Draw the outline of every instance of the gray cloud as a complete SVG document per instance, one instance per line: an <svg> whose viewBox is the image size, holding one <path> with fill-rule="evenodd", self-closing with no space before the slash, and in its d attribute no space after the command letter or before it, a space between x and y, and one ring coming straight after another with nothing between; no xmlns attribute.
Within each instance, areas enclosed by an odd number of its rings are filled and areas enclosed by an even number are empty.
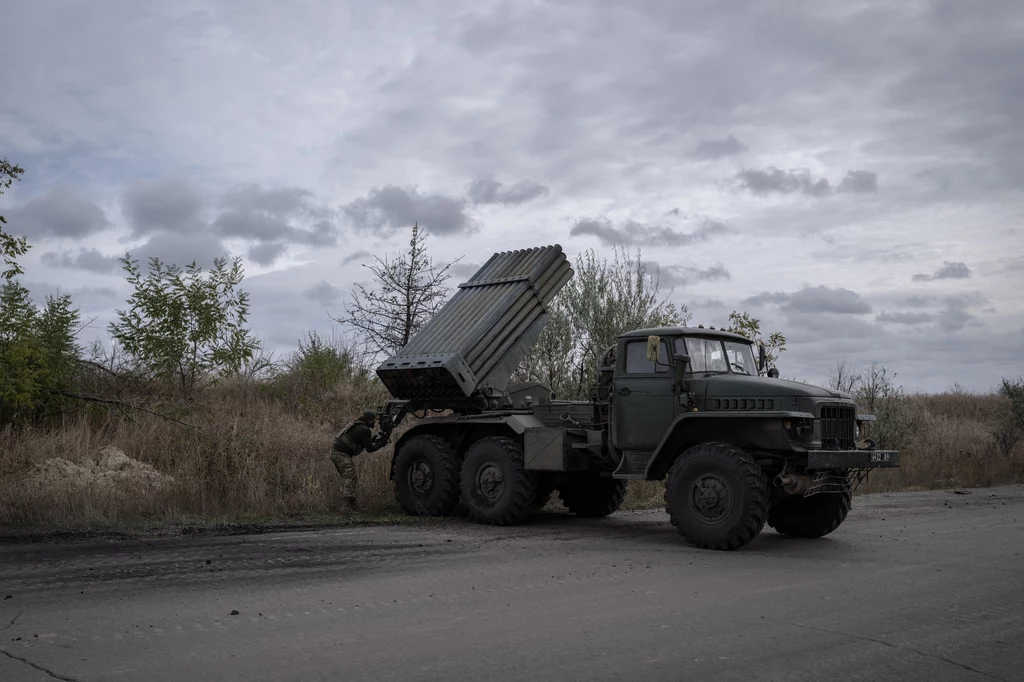
<svg viewBox="0 0 1024 682"><path fill-rule="evenodd" d="M45 305L47 296L71 295L73 306L85 312L93 311L110 306L119 296L118 292L109 287L83 287L67 288L61 285L47 282L29 282L25 284L31 293L32 300L38 305Z"/></svg>
<svg viewBox="0 0 1024 682"><path fill-rule="evenodd" d="M312 204L313 194L307 190L293 187L265 188L253 183L249 183L237 186L224 192L219 200L221 204L230 210L241 211L258 211L280 216L291 215L309 211Z"/></svg>
<svg viewBox="0 0 1024 682"><path fill-rule="evenodd" d="M934 297L925 295L914 295L905 299L904 303L908 306L918 308L923 308L933 306Z"/></svg>
<svg viewBox="0 0 1024 682"><path fill-rule="evenodd" d="M769 302L778 305L784 310L803 313L831 313L852 315L870 313L872 309L869 303L861 298L860 294L844 288L833 288L820 285L813 287L806 286L796 292L791 293L781 292L766 292L744 299L742 303L752 305L763 305Z"/></svg>
<svg viewBox="0 0 1024 682"><path fill-rule="evenodd" d="M677 265L661 266L656 262L647 260L646 264L649 270L657 270L659 284L668 287L684 287L697 282L727 280L731 279L731 275L722 263L718 263L705 268L689 265Z"/></svg>
<svg viewBox="0 0 1024 682"><path fill-rule="evenodd" d="M257 264L266 266L274 263L278 258L282 256L287 249L287 245L279 242L259 242L250 247L247 252L248 258Z"/></svg>
<svg viewBox="0 0 1024 682"><path fill-rule="evenodd" d="M81 248L76 255L70 252L46 252L41 257L41 261L48 266L64 268L74 268L104 274L114 272L122 269L119 261L120 255L116 256L106 255L94 248L87 249Z"/></svg>
<svg viewBox="0 0 1024 682"><path fill-rule="evenodd" d="M736 178L742 187L756 195L767 195L773 193L790 194L796 192L811 196L821 197L832 193L832 189L828 180L823 178L816 179L812 177L808 171L801 170L795 171L785 171L775 167L771 167L763 170L757 169L746 169L737 173Z"/></svg>
<svg viewBox="0 0 1024 682"><path fill-rule="evenodd" d="M363 250L359 250L350 254L349 254L342 259L342 264L348 264L358 260L366 259L373 255L369 251Z"/></svg>
<svg viewBox="0 0 1024 682"><path fill-rule="evenodd" d="M222 236L240 238L260 242L250 249L250 257L265 265L272 264L286 249L289 244L324 247L336 245L338 238L337 227L333 221L336 211L315 202L313 194L307 190L291 187L275 187L265 188L255 184L246 184L230 189L222 195L220 203L227 209L213 220L213 226Z"/></svg>
<svg viewBox="0 0 1024 682"><path fill-rule="evenodd" d="M517 205L548 194L550 190L544 185L532 180L520 180L506 189L502 183L489 175L481 175L476 178L468 185L466 193L468 200L474 204L494 204Z"/></svg>
<svg viewBox="0 0 1024 682"><path fill-rule="evenodd" d="M159 232L151 237L141 246L129 253L131 257L138 260L144 269L150 258L156 257L166 264L173 264L183 268L194 262L201 267L210 268L216 258L228 258L229 254L221 241L215 236L203 233L182 235L166 232Z"/></svg>
<svg viewBox="0 0 1024 682"><path fill-rule="evenodd" d="M798 193L814 197L823 197L838 193L867 193L878 192L877 173L863 170L850 170L835 189L826 178L815 178L806 170L783 170L776 167L770 167L766 169L745 169L736 174L740 187L755 195L764 196L775 193L782 194Z"/></svg>
<svg viewBox="0 0 1024 682"><path fill-rule="evenodd" d="M92 202L82 198L66 189L57 187L33 198L9 211L6 216L7 222L5 229L9 233L28 236L32 240L52 237L61 238L80 238L100 231L108 227L109 223L103 210Z"/></svg>
<svg viewBox="0 0 1024 682"><path fill-rule="evenodd" d="M142 182L131 185L124 193L122 200L122 211L136 235L148 235L163 231L190 232L201 230L204 226L201 218L204 202L200 190L192 183L186 180L172 177L150 182Z"/></svg>
<svg viewBox="0 0 1024 682"><path fill-rule="evenodd" d="M482 264L461 261L454 264L449 270L454 278L467 279L473 276L482 266Z"/></svg>
<svg viewBox="0 0 1024 682"><path fill-rule="evenodd" d="M577 221L570 230L570 236L592 236L609 246L647 245L654 246L677 246L706 241L712 237L730 232L729 228L723 223L715 221L706 221L699 227L688 233L664 226L643 224L630 220L615 228L607 218L582 218Z"/></svg>
<svg viewBox="0 0 1024 682"><path fill-rule="evenodd" d="M405 188L391 185L370 190L367 196L356 199L342 207L342 211L357 231L376 232L386 236L397 230L409 228L416 222L433 234L442 236L475 232L477 228L476 222L466 214L466 200L439 194L422 194L414 187Z"/></svg>
<svg viewBox="0 0 1024 682"><path fill-rule="evenodd" d="M838 192L861 193L873 193L878 191L877 173L864 170L850 170L847 174L841 181L836 190Z"/></svg>
<svg viewBox="0 0 1024 682"><path fill-rule="evenodd" d="M709 139L701 140L691 152L691 156L695 158L704 160L721 158L732 155L740 154L747 151L747 147L731 134L725 138L719 139Z"/></svg>
<svg viewBox="0 0 1024 682"><path fill-rule="evenodd" d="M931 322L935 319L933 314L921 312L890 312L886 311L878 314L875 319L879 322L888 322L909 325L917 325Z"/></svg>
<svg viewBox="0 0 1024 682"><path fill-rule="evenodd" d="M970 312L971 300L966 297L948 297L944 299L945 307L938 315L938 325L941 330L948 332L955 332L963 329L970 323L976 320L976 316Z"/></svg>
<svg viewBox="0 0 1024 682"><path fill-rule="evenodd" d="M1006 258L1000 260L1004 271L1011 272L1024 270L1024 255Z"/></svg>
<svg viewBox="0 0 1024 682"><path fill-rule="evenodd" d="M338 287L334 286L323 280L321 280L314 285L304 290L301 294L306 298L316 302L323 306L328 306L338 302L344 294Z"/></svg>
<svg viewBox="0 0 1024 682"><path fill-rule="evenodd" d="M947 261L933 274L915 274L912 278L913 281L927 281L947 279L965 279L970 277L971 271L969 267L963 262L951 262Z"/></svg>
<svg viewBox="0 0 1024 682"><path fill-rule="evenodd" d="M264 212L256 211L231 211L219 215L212 224L223 237L234 237L254 240L262 243L289 244L302 244L314 246L334 246L337 242L337 228L330 221L322 220L314 224L310 229L298 228L289 223L287 219Z"/></svg>

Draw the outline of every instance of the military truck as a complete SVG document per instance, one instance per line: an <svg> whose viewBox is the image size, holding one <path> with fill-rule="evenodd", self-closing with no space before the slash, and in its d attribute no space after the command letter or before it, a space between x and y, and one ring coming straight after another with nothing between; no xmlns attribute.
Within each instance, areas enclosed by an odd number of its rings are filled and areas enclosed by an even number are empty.
<svg viewBox="0 0 1024 682"><path fill-rule="evenodd" d="M620 335L598 362L598 379L587 401L560 400L540 383L509 383L512 376L548 320L550 303L573 274L560 245L495 253L397 355L380 364L376 374L395 398L380 410L380 423L389 432L409 414L418 418L394 443L391 477L400 506L411 515L450 515L460 503L470 517L483 524L518 524L543 507L555 490L568 511L583 517L605 517L620 508L630 480L665 480L665 505L673 526L684 539L701 548L732 550L748 544L767 524L783 535L816 539L835 530L850 512L853 490L874 468L899 466L899 452L876 448L867 435L872 416L860 414L849 394L779 378L778 369L765 366L765 348L740 335L700 326L632 330Z"/></svg>

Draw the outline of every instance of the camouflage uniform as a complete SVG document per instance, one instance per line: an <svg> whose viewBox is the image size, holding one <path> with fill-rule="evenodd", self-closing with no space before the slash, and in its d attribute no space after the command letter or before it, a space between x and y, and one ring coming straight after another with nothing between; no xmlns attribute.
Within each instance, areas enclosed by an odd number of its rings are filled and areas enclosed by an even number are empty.
<svg viewBox="0 0 1024 682"><path fill-rule="evenodd" d="M364 451L371 452L378 450L386 444L388 439L386 434L373 435L372 428L375 424L376 416L372 411L365 411L361 418L353 422L340 431L335 438L332 452L330 457L343 481L342 493L346 507L350 510L356 510L356 494L358 479L354 458Z"/></svg>

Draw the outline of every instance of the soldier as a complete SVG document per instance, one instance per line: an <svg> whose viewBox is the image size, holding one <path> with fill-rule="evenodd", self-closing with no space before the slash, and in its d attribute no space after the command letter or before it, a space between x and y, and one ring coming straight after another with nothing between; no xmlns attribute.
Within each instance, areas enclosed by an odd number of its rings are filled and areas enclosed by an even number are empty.
<svg viewBox="0 0 1024 682"><path fill-rule="evenodd" d="M343 495L345 508L349 511L357 511L356 499L357 471L353 459L364 451L371 452L378 450L389 442L389 434L382 432L374 435L372 430L376 421L376 415L373 411L365 410L361 417L347 426L338 433L334 441L331 459L343 480Z"/></svg>

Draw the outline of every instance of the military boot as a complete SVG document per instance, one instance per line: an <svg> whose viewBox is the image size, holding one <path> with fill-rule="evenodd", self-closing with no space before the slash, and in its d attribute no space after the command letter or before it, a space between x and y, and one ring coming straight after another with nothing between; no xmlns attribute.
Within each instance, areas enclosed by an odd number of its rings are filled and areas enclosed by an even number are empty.
<svg viewBox="0 0 1024 682"><path fill-rule="evenodd" d="M358 512L358 506L355 497L347 497L343 499L342 506L342 510L348 512Z"/></svg>

